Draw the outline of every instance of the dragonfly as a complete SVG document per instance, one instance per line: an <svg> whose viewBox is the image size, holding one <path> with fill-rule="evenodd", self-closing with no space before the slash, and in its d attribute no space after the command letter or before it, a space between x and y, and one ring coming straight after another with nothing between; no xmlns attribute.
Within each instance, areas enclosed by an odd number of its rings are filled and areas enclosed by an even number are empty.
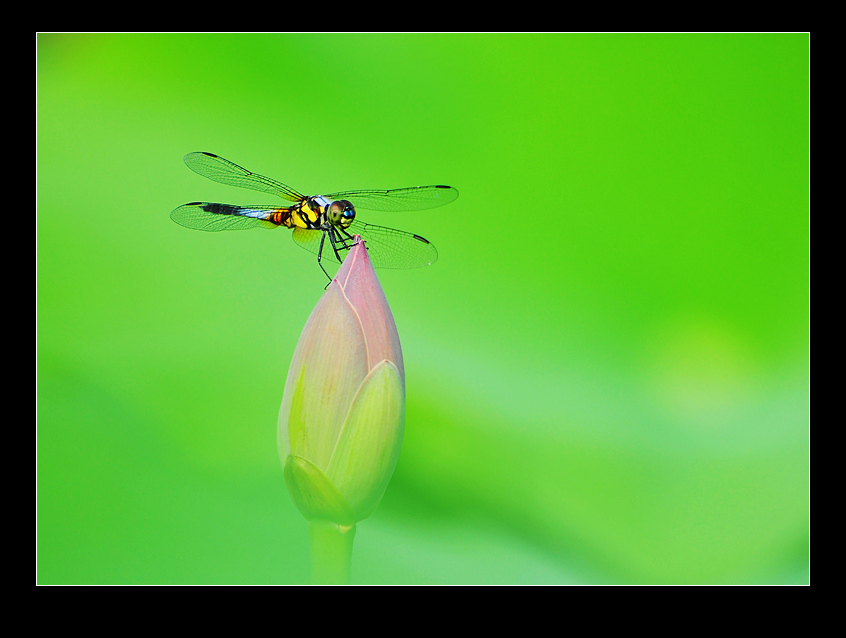
<svg viewBox="0 0 846 638"><path fill-rule="evenodd" d="M292 237L295 243L316 255L318 264L331 282L331 278L323 263L340 264L359 237L363 240L373 267L401 269L421 267L434 263L438 256L435 246L422 236L404 231L362 222L356 218L356 208L378 211L417 211L447 205L459 196L456 188L444 185L421 186L386 190L349 190L320 195L306 196L281 182L250 171L226 159L208 152L192 152L183 157L187 166L200 175L217 182L277 196L291 204L286 206L270 205L241 205L207 202L192 202L178 207L169 214L173 221L188 228L206 231L218 231L257 228L275 229L283 226L293 230Z"/></svg>

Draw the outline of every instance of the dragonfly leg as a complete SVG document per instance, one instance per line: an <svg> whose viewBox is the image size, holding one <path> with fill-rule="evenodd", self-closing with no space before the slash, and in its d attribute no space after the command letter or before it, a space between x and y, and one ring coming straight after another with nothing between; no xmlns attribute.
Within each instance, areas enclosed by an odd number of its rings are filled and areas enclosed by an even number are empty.
<svg viewBox="0 0 846 638"><path fill-rule="evenodd" d="M345 248L349 249L356 244L355 238L345 229L339 227L339 231L346 236L344 239ZM346 245L347 241L351 242L349 246ZM367 250L370 249L366 246Z"/></svg>
<svg viewBox="0 0 846 638"><path fill-rule="evenodd" d="M336 241L336 237L335 232L340 229L333 227L328 230L335 255L339 263L344 261L343 260L340 255L338 246L340 245L340 250L348 250L353 246L347 245L347 241L345 238L338 236Z"/></svg>
<svg viewBox="0 0 846 638"><path fill-rule="evenodd" d="M355 241L353 236L345 229L339 227L338 229L340 233L344 233L342 234L346 236L343 239L344 247L348 249L355 245ZM347 241L353 242L350 246L346 245Z"/></svg>
<svg viewBox="0 0 846 638"><path fill-rule="evenodd" d="M322 254L326 235L326 231L324 231L321 236L320 244L318 252L317 259L319 267L323 270L329 280L331 284L332 278L323 266L321 262Z"/></svg>

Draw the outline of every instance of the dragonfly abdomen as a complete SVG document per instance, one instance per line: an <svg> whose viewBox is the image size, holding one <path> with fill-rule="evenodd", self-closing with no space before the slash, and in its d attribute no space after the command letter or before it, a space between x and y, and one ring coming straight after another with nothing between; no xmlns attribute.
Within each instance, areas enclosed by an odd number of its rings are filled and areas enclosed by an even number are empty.
<svg viewBox="0 0 846 638"><path fill-rule="evenodd" d="M292 226L290 222L291 214L291 208L284 208L272 212L267 220L274 224L291 228Z"/></svg>
<svg viewBox="0 0 846 638"><path fill-rule="evenodd" d="M240 214L241 207L226 204L214 203L193 202L185 205L187 206L197 206L201 207L203 211L215 214L224 214L229 215L236 214Z"/></svg>
<svg viewBox="0 0 846 638"><path fill-rule="evenodd" d="M284 215L290 215L289 209L281 209L277 211L268 212L267 210L253 209L246 207L228 204L216 203L193 202L185 205L200 207L204 212L220 215L232 215L266 220L278 225L286 225Z"/></svg>
<svg viewBox="0 0 846 638"><path fill-rule="evenodd" d="M219 203L211 203L195 202L187 206L197 206L206 212L218 215L232 215L242 217L248 217L263 220L278 226L284 226L290 228L319 229L319 213L313 211L303 202L290 207L280 208L271 210Z"/></svg>

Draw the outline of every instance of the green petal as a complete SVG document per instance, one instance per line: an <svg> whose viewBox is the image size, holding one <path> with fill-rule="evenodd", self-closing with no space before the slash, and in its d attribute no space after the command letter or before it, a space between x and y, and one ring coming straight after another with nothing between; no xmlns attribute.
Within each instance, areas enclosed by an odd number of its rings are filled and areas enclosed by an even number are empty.
<svg viewBox="0 0 846 638"><path fill-rule="evenodd" d="M286 453L307 458L324 471L327 467L351 403L368 371L366 344L359 319L337 285L330 285L318 303L306 324L292 359L280 409L278 424L281 446Z"/></svg>
<svg viewBox="0 0 846 638"><path fill-rule="evenodd" d="M353 509L358 521L370 516L379 504L396 465L403 435L404 407L404 394L402 381L397 367L389 361L381 361L365 378L350 408L326 473L329 478Z"/></svg>
<svg viewBox="0 0 846 638"><path fill-rule="evenodd" d="M284 465L289 454L300 452L299 450L292 450L291 441L299 441L305 438L304 430L306 425L301 419L304 388L305 370L305 364L302 364L297 375L293 390L289 390L286 385L285 394L291 393L287 403L283 400L277 424L277 441L280 458Z"/></svg>
<svg viewBox="0 0 846 638"><path fill-rule="evenodd" d="M367 343L368 360L373 366L383 360L391 361L397 368L401 379L404 384L404 370L402 352L395 322L386 298L366 251L361 244L357 244L346 259L336 278L349 304L358 314ZM342 272L349 263L351 267L344 273Z"/></svg>
<svg viewBox="0 0 846 638"><path fill-rule="evenodd" d="M289 455L285 463L284 472L286 483L293 500L300 511L308 520L328 520L344 526L354 525L355 519L352 509L338 489L319 468L309 461L300 457Z"/></svg>

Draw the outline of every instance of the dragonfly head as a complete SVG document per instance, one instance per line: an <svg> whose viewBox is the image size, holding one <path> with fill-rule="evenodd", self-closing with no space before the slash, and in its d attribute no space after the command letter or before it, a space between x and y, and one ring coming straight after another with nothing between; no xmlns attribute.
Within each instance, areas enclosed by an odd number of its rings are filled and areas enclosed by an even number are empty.
<svg viewBox="0 0 846 638"><path fill-rule="evenodd" d="M331 224L339 226L343 228L348 228L352 223L355 217L356 212L352 203L346 200L338 200L332 202L328 209L328 219Z"/></svg>

